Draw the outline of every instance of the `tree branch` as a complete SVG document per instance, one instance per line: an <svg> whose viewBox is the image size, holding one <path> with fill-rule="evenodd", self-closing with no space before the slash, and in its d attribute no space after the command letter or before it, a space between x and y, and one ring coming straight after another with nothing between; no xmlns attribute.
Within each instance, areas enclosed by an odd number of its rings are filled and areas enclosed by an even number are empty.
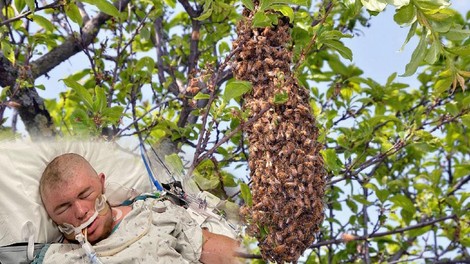
<svg viewBox="0 0 470 264"><path fill-rule="evenodd" d="M0 49L0 86L4 87L4 88L8 86L13 87L18 77L18 71L12 64L4 55L2 51Z"/></svg>
<svg viewBox="0 0 470 264"><path fill-rule="evenodd" d="M421 228L427 226L450 219L457 217L454 213L453 215L447 216L432 220L418 223L418 224L410 226L404 228L400 228L393 230L384 232L380 232L366 236L357 236L352 239L348 240L349 241L362 241L367 240L371 238L380 237L401 233L415 229ZM337 244L345 242L343 239L331 239L333 240L328 240L319 242L312 245L308 248L319 248L319 247L328 245L333 244Z"/></svg>
<svg viewBox="0 0 470 264"><path fill-rule="evenodd" d="M32 67L32 74L34 79L35 79L47 73L64 61L81 51L90 44L91 44L97 35L102 25L112 17L106 13L100 12L99 14L87 22L82 29L81 32L80 39L75 36L71 36L60 45L35 61L31 63ZM125 9L130 0L122 0L114 3L115 6L121 11Z"/></svg>
<svg viewBox="0 0 470 264"><path fill-rule="evenodd" d="M460 189L463 185L470 181L470 175L467 175L467 176L457 183L447 195L448 196L454 195L454 193Z"/></svg>

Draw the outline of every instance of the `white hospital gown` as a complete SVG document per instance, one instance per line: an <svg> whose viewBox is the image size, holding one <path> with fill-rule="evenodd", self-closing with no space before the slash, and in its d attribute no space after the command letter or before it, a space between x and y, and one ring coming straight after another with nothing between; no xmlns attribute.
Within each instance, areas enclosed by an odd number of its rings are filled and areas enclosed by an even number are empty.
<svg viewBox="0 0 470 264"><path fill-rule="evenodd" d="M202 230L183 208L175 205L168 201L158 201L147 197L145 201L141 200L134 203L133 208L121 222L117 230L109 237L95 244L94 248L103 263L186 263L199 263L202 249ZM76 244L51 244L47 250L43 262L48 264L84 263L91 263L82 248Z"/></svg>

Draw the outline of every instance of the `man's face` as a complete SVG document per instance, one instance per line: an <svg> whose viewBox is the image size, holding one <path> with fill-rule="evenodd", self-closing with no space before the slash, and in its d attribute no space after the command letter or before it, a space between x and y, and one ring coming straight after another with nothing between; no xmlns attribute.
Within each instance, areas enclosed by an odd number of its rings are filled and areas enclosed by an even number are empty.
<svg viewBox="0 0 470 264"><path fill-rule="evenodd" d="M43 200L46 210L51 218L56 224L60 225L67 223L77 227L88 220L95 213L95 201L103 192L104 181L105 177L104 174L94 175L90 175L90 171L81 170L77 174L59 182L45 189L43 195ZM112 214L109 204L106 204L106 209L99 212L98 217L87 227L87 236L89 243L95 243L107 237L111 233L113 221ZM74 240L75 234L68 235L64 234L68 240Z"/></svg>

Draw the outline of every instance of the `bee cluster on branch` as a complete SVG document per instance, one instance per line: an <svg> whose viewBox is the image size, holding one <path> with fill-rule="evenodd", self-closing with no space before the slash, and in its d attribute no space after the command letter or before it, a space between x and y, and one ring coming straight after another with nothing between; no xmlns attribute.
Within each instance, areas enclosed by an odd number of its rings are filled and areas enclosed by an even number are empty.
<svg viewBox="0 0 470 264"><path fill-rule="evenodd" d="M238 38L233 44L234 48L239 48L239 53L235 56L234 75L239 80L251 81L253 87L252 91L244 95L244 108L249 110L251 119L264 109L268 109L250 126L245 129L249 142L249 165L251 181L252 206L242 206L241 213L248 226L248 233L257 238L262 257L266 260L280 262L297 262L301 254L312 244L324 218L323 207L323 199L326 173L323 160L319 152L322 146L317 140L318 132L309 102L309 92L299 85L291 69L292 61L292 51L288 48L291 42L290 27L286 19L281 18L276 26L261 28L251 28L251 19L253 15L250 11L244 10L244 19L237 26Z"/></svg>

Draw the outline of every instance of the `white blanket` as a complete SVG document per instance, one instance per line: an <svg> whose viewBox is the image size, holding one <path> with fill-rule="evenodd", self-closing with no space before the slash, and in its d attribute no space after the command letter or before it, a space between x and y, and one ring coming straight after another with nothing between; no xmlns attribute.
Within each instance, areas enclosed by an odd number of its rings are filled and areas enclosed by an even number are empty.
<svg viewBox="0 0 470 264"><path fill-rule="evenodd" d="M183 208L175 205L168 201L161 201L148 198L144 201L136 201L131 212L122 220L116 231L112 233L110 237L97 243L94 248L103 263L199 263L202 247L202 230ZM84 263L90 263L82 248L76 244L52 244L47 250L43 262L48 264Z"/></svg>

